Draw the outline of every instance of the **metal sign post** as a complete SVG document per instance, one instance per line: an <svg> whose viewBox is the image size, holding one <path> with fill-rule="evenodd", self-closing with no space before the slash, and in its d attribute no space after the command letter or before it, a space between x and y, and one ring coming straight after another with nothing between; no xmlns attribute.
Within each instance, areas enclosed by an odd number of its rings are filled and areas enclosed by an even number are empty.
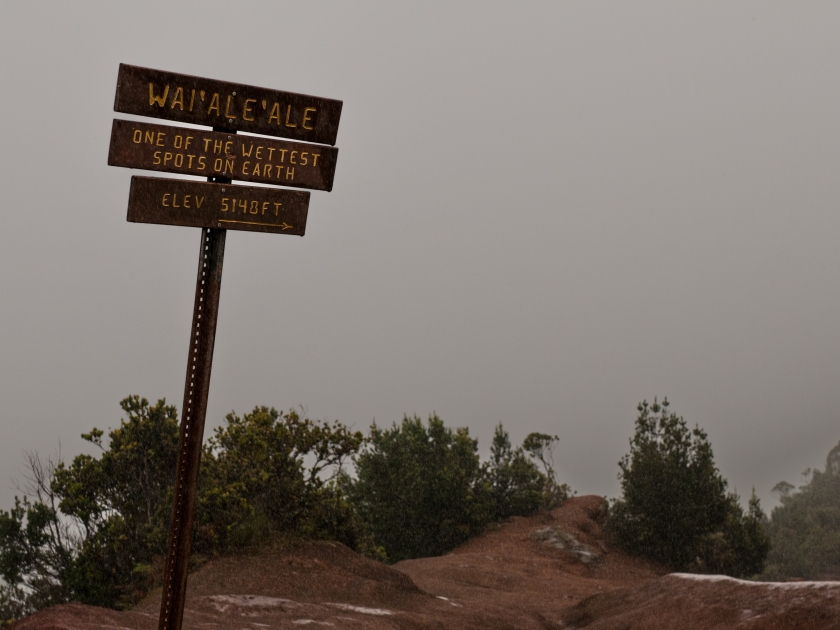
<svg viewBox="0 0 840 630"><path fill-rule="evenodd" d="M131 222L200 227L202 231L183 404L171 526L159 620L159 630L180 630L183 618L202 446L217 321L226 235L228 229L304 236L310 193L285 189L232 185L232 179L331 191L338 149L318 143L335 144L342 102L120 64L114 111L213 126L213 131L118 120L114 120L108 161L111 165L191 175L207 175L207 182L132 176L127 219ZM306 143L238 135L236 130L302 140Z"/></svg>

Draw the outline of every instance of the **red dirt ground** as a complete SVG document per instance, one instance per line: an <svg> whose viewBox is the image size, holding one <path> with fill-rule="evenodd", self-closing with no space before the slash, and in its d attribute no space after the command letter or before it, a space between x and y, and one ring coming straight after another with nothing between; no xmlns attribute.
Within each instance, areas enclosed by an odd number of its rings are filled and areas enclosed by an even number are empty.
<svg viewBox="0 0 840 630"><path fill-rule="evenodd" d="M606 546L597 520L604 506L601 497L575 497L550 514L513 519L444 556L402 562L391 567L363 558L337 543L309 543L263 555L220 558L207 563L190 576L184 629L248 630L311 627L360 629L521 630L565 629L610 630L707 630L729 628L757 630L840 630L840 582L751 583L717 576L666 575L661 568L629 557ZM118 612L75 604L52 607L17 623L13 630L155 630L160 592L130 612Z"/></svg>

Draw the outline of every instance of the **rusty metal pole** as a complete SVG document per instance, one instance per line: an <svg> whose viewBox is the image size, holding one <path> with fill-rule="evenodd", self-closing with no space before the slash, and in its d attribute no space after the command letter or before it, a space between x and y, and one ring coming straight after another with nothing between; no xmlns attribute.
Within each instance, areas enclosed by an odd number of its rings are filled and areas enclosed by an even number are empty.
<svg viewBox="0 0 840 630"><path fill-rule="evenodd" d="M184 396L181 415L181 427L169 543L164 575L159 624L159 630L181 630L185 604L187 580L197 496L197 488L218 312L226 234L226 230L203 228L202 233ZM230 183L231 179L208 177L209 182ZM218 131L234 132L221 129L214 129Z"/></svg>

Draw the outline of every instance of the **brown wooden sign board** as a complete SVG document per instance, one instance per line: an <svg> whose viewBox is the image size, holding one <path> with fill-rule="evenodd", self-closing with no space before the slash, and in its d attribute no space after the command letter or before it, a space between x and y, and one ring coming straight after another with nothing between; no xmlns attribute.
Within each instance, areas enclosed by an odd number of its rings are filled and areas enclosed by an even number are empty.
<svg viewBox="0 0 840 630"><path fill-rule="evenodd" d="M260 137L231 134L114 119L108 158L108 165L190 175L220 177L254 182L328 191L332 189L338 148Z"/></svg>
<svg viewBox="0 0 840 630"><path fill-rule="evenodd" d="M250 231L304 236L310 193L302 191L169 179L132 176L131 181L127 220L131 222Z"/></svg>
<svg viewBox="0 0 840 630"><path fill-rule="evenodd" d="M283 137L309 142L335 145L342 105L341 101L145 68L120 63L114 109L119 112L259 134Z"/></svg>

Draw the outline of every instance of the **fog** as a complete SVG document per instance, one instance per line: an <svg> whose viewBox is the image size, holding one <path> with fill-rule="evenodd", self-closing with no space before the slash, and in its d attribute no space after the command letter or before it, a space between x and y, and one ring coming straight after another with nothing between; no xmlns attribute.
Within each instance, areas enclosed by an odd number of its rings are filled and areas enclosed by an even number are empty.
<svg viewBox="0 0 840 630"><path fill-rule="evenodd" d="M231 231L228 235L206 435L232 410L243 413L258 405L305 408L310 417L341 421L361 429L435 411L450 426L468 426L485 453L495 424L502 422L517 443L533 430L560 436L555 458L561 478L581 494L617 495L617 461L627 450L639 401L667 395L675 412L708 431L721 472L743 497L754 486L768 508L772 486L822 462L840 436L840 250L834 245L840 235L840 85L834 75L840 56L840 4L828 2L563 3L215 2L26 2L0 4L0 61L3 197L0 245L0 510L11 507L27 449L70 457L90 450L80 433L119 425L119 401L132 393L181 405L200 230L125 222L129 180L136 171L106 166L112 118L114 93L119 62L343 100L334 190L312 194L305 238Z"/></svg>

